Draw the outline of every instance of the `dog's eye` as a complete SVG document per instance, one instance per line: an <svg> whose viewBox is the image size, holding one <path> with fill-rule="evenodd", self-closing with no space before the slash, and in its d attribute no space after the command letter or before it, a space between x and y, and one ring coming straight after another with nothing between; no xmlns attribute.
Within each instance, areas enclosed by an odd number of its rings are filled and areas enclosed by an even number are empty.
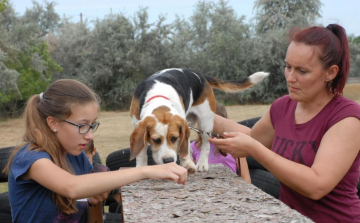
<svg viewBox="0 0 360 223"><path fill-rule="evenodd" d="M153 139L153 142L156 144L160 144L161 143L161 139L159 138L157 139Z"/></svg>
<svg viewBox="0 0 360 223"><path fill-rule="evenodd" d="M177 137L171 137L171 142L174 143L177 141Z"/></svg>

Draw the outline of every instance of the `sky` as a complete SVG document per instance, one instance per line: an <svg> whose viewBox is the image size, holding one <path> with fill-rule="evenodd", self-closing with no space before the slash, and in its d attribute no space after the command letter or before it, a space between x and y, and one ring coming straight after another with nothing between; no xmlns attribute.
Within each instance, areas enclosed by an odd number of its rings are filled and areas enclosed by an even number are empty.
<svg viewBox="0 0 360 223"><path fill-rule="evenodd" d="M73 21L80 21L80 12L83 16L83 20L91 21L97 19L101 19L106 15L110 13L125 13L126 16L133 16L135 12L139 11L140 7L148 7L149 19L150 22L155 22L160 14L165 15L167 19L166 22L171 22L175 19L175 15L188 19L193 14L197 0L182 0L180 1L170 0L90 0L48 0L48 2L53 1L57 3L54 10L61 16L71 17ZM322 4L321 11L322 18L318 22L325 26L331 23L335 23L339 24L345 28L347 34L353 34L360 37L360 0L321 0ZM255 12L253 8L255 0L228 0L228 5L231 6L239 17L244 15L248 21L255 16ZM25 12L26 8L32 8L32 0L10 0L10 2L15 9L15 11L21 15ZM41 5L45 2L41 0L37 0Z"/></svg>

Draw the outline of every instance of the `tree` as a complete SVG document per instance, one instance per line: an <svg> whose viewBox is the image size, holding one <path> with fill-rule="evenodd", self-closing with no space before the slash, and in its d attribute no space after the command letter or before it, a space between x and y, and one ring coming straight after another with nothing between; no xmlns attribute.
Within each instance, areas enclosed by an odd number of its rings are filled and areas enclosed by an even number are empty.
<svg viewBox="0 0 360 223"><path fill-rule="evenodd" d="M31 25L34 29L35 27L35 32L37 33L37 37L35 38L40 38L44 36L50 32L51 31L55 31L60 25L60 19L59 15L55 12L55 8L54 8L56 4L55 2L49 2L45 1L45 5L40 4L34 0L33 1L33 6L31 9L27 9L23 17L21 18L24 20L24 24Z"/></svg>
<svg viewBox="0 0 360 223"><path fill-rule="evenodd" d="M359 44L360 46L360 36L355 36L354 34L350 34L352 35L348 36L348 40L350 43Z"/></svg>
<svg viewBox="0 0 360 223"><path fill-rule="evenodd" d="M180 64L184 66L190 57L180 55L187 50L181 49L184 45L176 40L179 36L174 33L176 25L166 24L164 16L159 16L159 20L152 24L148 23L148 17L147 8L142 8L132 17L128 18L121 14L109 14L103 19L94 21L94 29L89 29L86 24L75 24L65 20L62 22L62 26L55 32L48 36L47 40L51 48L51 54L56 61L64 68L64 72L58 72L53 76L53 80L60 78L75 78L89 85L101 96L103 103L103 109L127 109L130 103L133 90L138 81L147 77L160 69L172 67ZM185 27L181 25L176 27Z"/></svg>
<svg viewBox="0 0 360 223"><path fill-rule="evenodd" d="M0 12L4 11L8 5L8 3L9 5L8 0L1 0L0 3Z"/></svg>
<svg viewBox="0 0 360 223"><path fill-rule="evenodd" d="M270 103L280 96L287 94L287 88L284 76L284 61L286 54L287 47L289 43L289 30L294 27L304 28L315 24L315 19L320 15L319 11L321 4L319 0L307 0L303 1L291 0L279 1L281 0L256 0L254 8L258 10L255 18L257 22L256 27L257 34L244 45L248 59L245 63L251 66L256 66L262 70L270 73L269 77L264 80L258 87L249 89L240 95L239 100L242 103Z"/></svg>
<svg viewBox="0 0 360 223"><path fill-rule="evenodd" d="M89 79L85 77L82 77L82 73L81 71L84 64L84 61L87 55L91 55L92 47L90 43L92 36L92 32L89 27L87 20L81 23L76 23L70 22L68 18L63 18L61 22L61 26L54 32L50 32L47 36L46 34L45 40L48 44L51 57L62 67L62 71L56 71L52 77L52 81L62 78L85 79Z"/></svg>
<svg viewBox="0 0 360 223"><path fill-rule="evenodd" d="M47 45L40 37L39 33L43 33L40 23L36 22L36 18L31 19L27 16L18 16L10 4L0 13L0 77L1 81L0 86L1 90L0 95L0 112L3 114L16 114L30 96L45 90L50 82L53 71L62 69L50 58ZM27 10L27 14L33 14L33 10ZM42 10L43 13L47 14L52 12ZM51 7L47 10L54 10Z"/></svg>
<svg viewBox="0 0 360 223"><path fill-rule="evenodd" d="M257 11L255 19L257 23L256 29L257 33L262 33L274 29L283 29L288 27L288 22L296 17L301 15L308 20L308 23L314 23L316 18L320 17L320 10L322 3L318 0L301 0L303 1L295 0L255 0L254 7Z"/></svg>
<svg viewBox="0 0 360 223"><path fill-rule="evenodd" d="M273 102L277 98L287 93L287 88L284 76L283 74L285 65L284 61L288 44L287 31L273 30L264 35L254 37L246 42L244 45L244 49L248 56L245 63L252 67L252 70L269 72L270 74L268 78L267 78L255 87L251 88L240 94L239 99L240 103L246 104L247 103L264 103L268 104Z"/></svg>
<svg viewBox="0 0 360 223"><path fill-rule="evenodd" d="M244 17L238 17L232 8L228 6L226 1L220 0L217 4L210 2L203 2L199 1L196 7L194 14L191 18L191 22L190 26L192 26L191 32L192 40L189 41L193 53L190 54L191 58L189 66L205 74L211 75L215 77L226 79L236 79L248 75L242 63L244 56L241 47L242 41L250 37L249 25L244 24Z"/></svg>
<svg viewBox="0 0 360 223"><path fill-rule="evenodd" d="M350 72L349 76L354 77L360 77L360 72L359 74L360 66L360 36L358 36L350 35L348 38L349 42L350 54Z"/></svg>

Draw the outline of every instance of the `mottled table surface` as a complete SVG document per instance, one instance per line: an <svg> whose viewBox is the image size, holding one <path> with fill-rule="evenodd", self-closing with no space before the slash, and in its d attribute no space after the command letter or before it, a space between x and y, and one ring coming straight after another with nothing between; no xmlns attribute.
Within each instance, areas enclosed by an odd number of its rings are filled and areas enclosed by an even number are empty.
<svg viewBox="0 0 360 223"><path fill-rule="evenodd" d="M188 176L188 181L186 185L178 185L168 181L145 180L122 187L122 192L124 216L125 222L233 222L313 222L296 211L291 209L280 201L262 191L253 185L246 182L231 171L219 163L218 165L210 165L209 172L197 172Z"/></svg>

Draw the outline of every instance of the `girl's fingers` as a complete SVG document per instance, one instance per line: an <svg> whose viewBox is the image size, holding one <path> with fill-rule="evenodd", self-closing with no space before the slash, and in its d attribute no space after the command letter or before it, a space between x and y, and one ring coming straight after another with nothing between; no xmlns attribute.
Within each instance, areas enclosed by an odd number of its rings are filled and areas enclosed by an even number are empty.
<svg viewBox="0 0 360 223"><path fill-rule="evenodd" d="M173 169L171 169L173 175L172 176L173 182L181 184L185 184L187 179L187 171L184 167L180 166L175 163L172 163L169 165L173 166Z"/></svg>
<svg viewBox="0 0 360 223"><path fill-rule="evenodd" d="M187 173L188 173L187 169L186 169L182 167L181 168L181 173L177 176L179 176L178 182L177 183L185 185L187 180Z"/></svg>
<svg viewBox="0 0 360 223"><path fill-rule="evenodd" d="M105 200L106 200L109 194L109 192L105 192L107 193L104 193L101 195L104 201Z"/></svg>
<svg viewBox="0 0 360 223"><path fill-rule="evenodd" d="M179 176L173 173L172 173L170 177L172 181L172 182L177 183L178 183L178 182L180 178Z"/></svg>
<svg viewBox="0 0 360 223"><path fill-rule="evenodd" d="M93 204L94 205L95 205L101 202L102 201L100 201L95 197L92 197L88 198L89 203Z"/></svg>
<svg viewBox="0 0 360 223"><path fill-rule="evenodd" d="M105 193L91 197L90 196L89 201L93 204L101 203L102 202L106 200L108 196L109 192L107 192Z"/></svg>
<svg viewBox="0 0 360 223"><path fill-rule="evenodd" d="M155 171L150 171L151 175L150 178L155 179L165 179L170 180L173 182L181 184L185 184L187 180L187 170L183 167L178 165L174 162L172 163L165 164L161 165L156 165L151 167L156 169L153 170Z"/></svg>

